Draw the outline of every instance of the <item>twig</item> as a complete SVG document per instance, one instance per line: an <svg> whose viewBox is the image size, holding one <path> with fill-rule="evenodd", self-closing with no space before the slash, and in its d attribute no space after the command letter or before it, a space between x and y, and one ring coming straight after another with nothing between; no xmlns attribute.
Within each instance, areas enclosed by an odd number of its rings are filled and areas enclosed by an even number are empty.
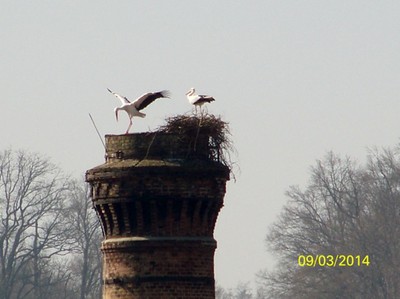
<svg viewBox="0 0 400 299"><path fill-rule="evenodd" d="M102 143L105 150L106 150L106 147L104 142L100 134L94 121L90 113L89 114L90 118L97 133Z"/></svg>

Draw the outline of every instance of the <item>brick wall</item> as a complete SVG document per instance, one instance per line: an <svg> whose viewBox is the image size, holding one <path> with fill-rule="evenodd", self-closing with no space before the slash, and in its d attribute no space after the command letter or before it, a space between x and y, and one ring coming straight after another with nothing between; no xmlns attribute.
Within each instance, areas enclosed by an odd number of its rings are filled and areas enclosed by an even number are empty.
<svg viewBox="0 0 400 299"><path fill-rule="evenodd" d="M220 163L207 159L207 136L200 136L199 148L193 149L182 143L182 138L169 134L131 134L127 135L106 135L106 163L88 171L85 178L91 185L92 200L102 226L104 237L102 245L103 259L103 299L120 298L215 298L214 269L214 253L216 245L213 235L216 220L223 203L226 182L229 178L229 169Z"/></svg>
<svg viewBox="0 0 400 299"><path fill-rule="evenodd" d="M159 239L150 237L141 239L129 238L120 241L108 240L103 243L102 249L104 253L104 271L103 276L106 287L106 291L109 297L104 298L214 298L213 292L214 288L214 277L213 260L215 245L215 241L211 239L183 239L165 238Z"/></svg>

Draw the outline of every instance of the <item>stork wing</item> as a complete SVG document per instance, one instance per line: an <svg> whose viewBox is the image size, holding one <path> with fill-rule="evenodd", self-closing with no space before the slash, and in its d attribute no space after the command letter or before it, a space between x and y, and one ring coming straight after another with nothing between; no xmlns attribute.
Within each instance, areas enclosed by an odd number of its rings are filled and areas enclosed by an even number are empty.
<svg viewBox="0 0 400 299"><path fill-rule="evenodd" d="M126 104L130 104L130 102L127 98L120 95L114 92L107 88L108 91L114 95L121 101L122 105Z"/></svg>
<svg viewBox="0 0 400 299"><path fill-rule="evenodd" d="M208 95L199 95L198 98L193 104L202 104L207 102L208 103L213 102L211 101L215 101L216 100L212 97Z"/></svg>
<svg viewBox="0 0 400 299"><path fill-rule="evenodd" d="M170 94L170 92L166 90L163 90L163 91L151 93L148 93L144 94L134 101L133 103L137 110L139 111L143 109L153 102L154 101L159 98L169 98Z"/></svg>

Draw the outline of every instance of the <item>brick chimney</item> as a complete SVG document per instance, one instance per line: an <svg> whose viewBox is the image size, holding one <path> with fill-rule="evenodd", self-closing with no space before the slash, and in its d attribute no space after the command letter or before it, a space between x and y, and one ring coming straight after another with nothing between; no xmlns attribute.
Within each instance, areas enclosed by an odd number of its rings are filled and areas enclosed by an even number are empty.
<svg viewBox="0 0 400 299"><path fill-rule="evenodd" d="M208 299L215 298L214 265L214 254L216 243L213 234L218 214L223 204L226 182L229 178L229 168L209 156L209 136L199 133L194 143L180 135L162 132L120 135L106 135L106 163L86 171L86 181L90 183L93 204L100 221L104 238L102 242L103 264L103 299L163 298Z"/></svg>

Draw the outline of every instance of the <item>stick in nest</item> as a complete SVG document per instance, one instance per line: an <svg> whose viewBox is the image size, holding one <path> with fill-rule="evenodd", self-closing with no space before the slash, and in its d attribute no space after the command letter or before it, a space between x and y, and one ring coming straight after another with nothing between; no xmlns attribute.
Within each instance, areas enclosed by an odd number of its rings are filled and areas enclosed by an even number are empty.
<svg viewBox="0 0 400 299"><path fill-rule="evenodd" d="M196 142L199 134L201 133L209 136L209 158L215 161L220 162L229 167L231 167L232 163L230 157L230 153L234 151L233 145L230 138L231 135L229 129L228 123L222 120L221 118L211 114L204 114L200 116L194 115L178 115L170 117L165 120L168 122L157 130L162 132L179 134L187 138L189 142L194 142L194 150L196 150Z"/></svg>

